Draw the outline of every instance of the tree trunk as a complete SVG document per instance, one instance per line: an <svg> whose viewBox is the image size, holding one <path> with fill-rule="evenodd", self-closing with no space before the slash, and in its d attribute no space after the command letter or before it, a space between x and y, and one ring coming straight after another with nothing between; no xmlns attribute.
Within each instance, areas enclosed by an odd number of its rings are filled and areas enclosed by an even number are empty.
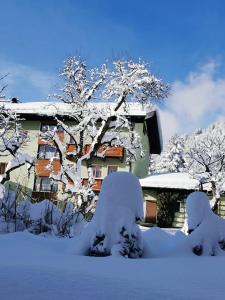
<svg viewBox="0 0 225 300"><path fill-rule="evenodd" d="M215 201L212 207L213 208L211 208L214 213L218 213L218 204L219 206L220 197L218 197L218 195L216 191L216 185L214 181L211 182L211 187L212 191L213 199L215 199Z"/></svg>

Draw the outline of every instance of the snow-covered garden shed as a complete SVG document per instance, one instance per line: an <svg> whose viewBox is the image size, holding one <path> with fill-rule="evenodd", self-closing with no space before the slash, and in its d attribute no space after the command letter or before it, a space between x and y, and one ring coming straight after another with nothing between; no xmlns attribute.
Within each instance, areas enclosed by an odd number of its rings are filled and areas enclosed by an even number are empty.
<svg viewBox="0 0 225 300"><path fill-rule="evenodd" d="M40 136L47 131L52 131L56 130L58 137L63 143L66 150L68 162L72 165L75 163L69 154L74 150L74 144L65 130L56 123L55 118L61 119L70 125L73 121L70 116L71 108L70 104L62 103L40 102L19 103L1 102L0 105L7 109L16 112L21 119L22 128L26 131L29 138L22 150L36 159L33 171L27 177L27 167L23 166L13 171L10 175L10 180L8 183L20 193L24 193L29 196L35 201L39 201L43 199L49 199L57 201L64 199L63 184L59 182L56 182L49 177L53 172L56 176L61 167L58 153L56 148L51 140L46 143ZM113 146L107 149L103 159L100 155L93 158L94 174L94 184L93 188L95 192L99 192L103 178L113 171L126 171L131 172L140 178L144 178L147 174L148 170L149 156L150 153L159 154L161 150L160 125L156 110L146 110L146 106L139 104L128 104L123 112L126 117L140 136L144 151L144 156L136 161L127 163L126 160L126 153L124 147L118 146ZM2 175L10 159L10 155L0 157L0 171ZM81 172L83 183L87 182L88 172L87 168L84 163L81 167ZM87 151L89 146L89 141L87 140L84 145L83 152ZM97 103L96 106L102 106L104 103ZM51 162L51 168L49 168L49 162Z"/></svg>

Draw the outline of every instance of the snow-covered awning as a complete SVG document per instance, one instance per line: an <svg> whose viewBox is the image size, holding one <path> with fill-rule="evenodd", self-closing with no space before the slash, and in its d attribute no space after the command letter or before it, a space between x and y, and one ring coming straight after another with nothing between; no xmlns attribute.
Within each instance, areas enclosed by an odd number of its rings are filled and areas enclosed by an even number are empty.
<svg viewBox="0 0 225 300"><path fill-rule="evenodd" d="M194 190L198 190L199 188L199 184L200 184L199 180L193 178L187 173L165 173L161 174L154 174L142 179L140 179L140 183L143 188L162 188L177 189Z"/></svg>

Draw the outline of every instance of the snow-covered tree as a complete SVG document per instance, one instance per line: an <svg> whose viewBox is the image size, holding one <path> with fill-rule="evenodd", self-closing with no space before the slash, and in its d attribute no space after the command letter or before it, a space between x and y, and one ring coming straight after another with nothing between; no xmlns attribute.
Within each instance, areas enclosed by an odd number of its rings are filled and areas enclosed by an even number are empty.
<svg viewBox="0 0 225 300"><path fill-rule="evenodd" d="M184 136L174 136L169 142L165 150L161 155L154 159L150 168L150 173L173 172L180 172L185 171L190 173L195 178L199 179L201 184L209 183L212 191L214 202L212 209L216 211L221 193L224 192L225 180L225 121L221 120L205 129L199 129L191 134Z"/></svg>
<svg viewBox="0 0 225 300"><path fill-rule="evenodd" d="M34 165L34 158L29 155L23 151L23 145L28 141L28 137L26 133L21 126L21 121L15 112L5 109L4 105L0 107L0 159L6 157L7 159L6 167L4 173L0 175L0 222L5 226L1 226L0 231L4 230L8 232L12 230L16 230L23 227L21 227L21 219L17 213L17 195L19 184L16 186L18 187L16 191L6 190L4 183L10 180L11 172L20 167L26 164L28 168L27 171L27 176ZM5 229L1 229L5 227Z"/></svg>
<svg viewBox="0 0 225 300"><path fill-rule="evenodd" d="M126 152L127 161L133 161L143 153L139 135L134 131L131 123L125 115L129 108L130 103L135 102L151 105L155 101L167 97L168 88L163 82L151 74L146 63L142 62L124 61L121 60L113 62L112 66L102 65L98 68L88 68L86 64L81 58L71 57L66 61L63 69L60 75L62 77L64 84L60 95L56 94L55 98L60 100L71 107L71 113L67 116L71 119L71 124L66 123L63 119L55 115L55 119L58 123L70 137L70 141L74 144L74 150L67 152L64 145L59 138L56 131L52 132L48 131L43 134L43 139L48 140L53 140L58 150L60 161L62 166L58 175L52 175L53 179L63 182L65 187L65 191L78 195L77 207L82 213L87 214L93 207L95 198L92 189L94 182L92 167L92 161L95 156L104 157L108 148L121 146L125 148ZM82 164L86 165L88 172L88 181L86 186L83 185L81 174L81 168ZM74 161L75 165L71 167L71 162L67 159L68 157Z"/></svg>
<svg viewBox="0 0 225 300"><path fill-rule="evenodd" d="M215 202L213 206L213 210L216 209L220 198L220 194L224 191L225 177L225 121L219 121L205 129L199 130L190 135L187 140L185 154L185 159L187 166L187 170L195 177L200 175L205 178L203 183L207 182L210 183L213 196Z"/></svg>
<svg viewBox="0 0 225 300"><path fill-rule="evenodd" d="M9 157L7 165L5 171L5 173L0 175L0 198L3 199L5 190L3 184L10 179L10 173L14 170L27 163L29 166L28 171L33 165L33 158L28 155L21 152L22 146L28 141L28 137L26 132L22 129L21 122L20 118L18 117L17 113L5 108L4 101L0 107L0 157ZM4 80L7 75L3 75L5 76L0 76L0 98L5 98L3 93L7 86L7 84L3 84Z"/></svg>
<svg viewBox="0 0 225 300"><path fill-rule="evenodd" d="M155 159L151 158L150 163L149 173L151 174L156 173L179 172L180 172L184 171L186 166L185 164L184 153L185 142L186 136L181 136L175 135L171 137L165 149L160 156L156 156Z"/></svg>
<svg viewBox="0 0 225 300"><path fill-rule="evenodd" d="M28 136L26 131L24 131L21 125L21 120L18 116L17 113L11 110L7 109L2 105L0 108L0 156L8 156L9 158L4 174L0 175L0 184L4 184L8 180L10 179L10 173L14 170L25 164L28 164L28 173L33 164L34 158L27 154L22 152L22 148L24 144L28 141Z"/></svg>

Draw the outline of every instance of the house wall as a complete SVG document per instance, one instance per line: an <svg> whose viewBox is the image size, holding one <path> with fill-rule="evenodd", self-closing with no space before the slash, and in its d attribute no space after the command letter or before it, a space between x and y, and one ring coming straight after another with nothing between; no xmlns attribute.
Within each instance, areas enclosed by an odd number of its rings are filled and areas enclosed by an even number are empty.
<svg viewBox="0 0 225 300"><path fill-rule="evenodd" d="M27 168L26 164L17 169L11 172L11 176L10 174L11 180L5 184L7 185L5 186L9 186L14 189L18 190L18 192L21 190L30 196L32 192L33 188L34 180L34 170L31 170L30 176L28 178ZM28 132L29 140L22 148L20 152L29 154L30 155L36 157L38 149L38 139L40 126L40 122L38 121L22 121L21 123L24 130ZM12 157L10 154L6 156L1 156L0 159L1 162L6 162L11 161Z"/></svg>
<svg viewBox="0 0 225 300"><path fill-rule="evenodd" d="M126 158L125 154L122 159L118 157L113 158L107 157L103 159L97 157L93 159L93 165L100 165L102 168L102 174L101 179L108 175L108 166L117 166L119 171L126 171L128 172L132 170L137 176L142 177L147 176L149 155L148 137L146 133L144 133L143 127L143 123L135 123L134 126L135 128L141 136L142 142L145 149L145 154L144 158L139 160L133 164L131 169L131 163L126 163ZM16 189L19 185L19 189L26 193L30 197L34 188L35 173L33 169L28 178L27 171L27 167L26 165L14 170L11 174L11 180L5 184L12 187L10 188ZM26 145L22 147L21 151L30 155L36 158L37 157L38 149L39 144L42 143L39 137L41 122L40 120L31 121L29 120L21 121L23 129L28 132L29 140ZM36 164L36 171L39 176L48 176L48 172L45 167L47 165L46 160L38 160ZM88 178L87 169L85 163L82 165L81 174L82 178ZM69 136L66 134L64 134L63 139L65 146L69 143ZM0 158L0 162L6 162L10 161L11 157L10 156L2 157ZM59 184L59 191L62 191L62 185ZM57 161L54 163L56 164L55 169L58 169ZM91 141L84 141L88 144ZM57 199L64 199L61 196ZM70 163L75 165L71 160ZM125 136L128 133L124 132Z"/></svg>
<svg viewBox="0 0 225 300"><path fill-rule="evenodd" d="M142 178L146 177L148 175L149 163L149 142L147 132L146 132L144 123L135 123L134 126L135 131L139 134L141 138L141 142L143 146L144 151L144 155L143 158L138 159L136 162L131 163L131 172L135 174L137 177Z"/></svg>

